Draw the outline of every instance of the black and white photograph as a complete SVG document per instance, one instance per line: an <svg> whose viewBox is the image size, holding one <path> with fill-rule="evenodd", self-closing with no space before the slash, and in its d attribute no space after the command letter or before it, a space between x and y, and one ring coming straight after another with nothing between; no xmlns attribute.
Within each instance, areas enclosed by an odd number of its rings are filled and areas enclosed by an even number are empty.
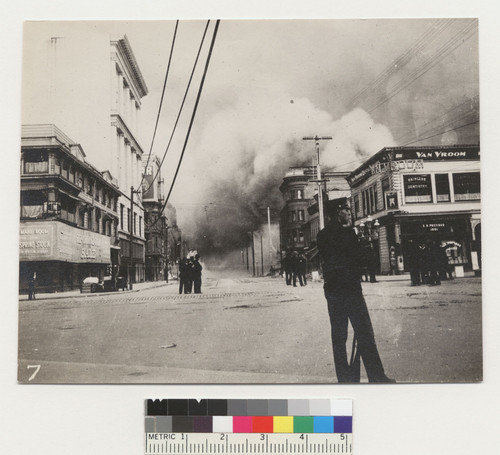
<svg viewBox="0 0 500 455"><path fill-rule="evenodd" d="M478 20L473 18L422 19L83 21L26 21L23 30L20 172L18 381L24 383L330 384L335 383L475 383L483 379L481 206Z"/></svg>

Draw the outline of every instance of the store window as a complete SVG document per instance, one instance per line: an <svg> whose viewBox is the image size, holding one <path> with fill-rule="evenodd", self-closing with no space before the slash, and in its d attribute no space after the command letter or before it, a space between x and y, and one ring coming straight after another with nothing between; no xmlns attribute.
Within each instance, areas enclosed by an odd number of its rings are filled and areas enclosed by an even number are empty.
<svg viewBox="0 0 500 455"><path fill-rule="evenodd" d="M474 173L463 173L453 174L453 183L454 189L455 201L459 201L480 200L480 175L478 171Z"/></svg>
<svg viewBox="0 0 500 455"><path fill-rule="evenodd" d="M429 174L420 174L416 175L404 175L405 203L425 203L432 202L432 188L431 179Z"/></svg>
<svg viewBox="0 0 500 455"><path fill-rule="evenodd" d="M360 213L360 209L359 194L355 194L353 199L354 201L354 213L356 218L357 218L361 215Z"/></svg>
<svg viewBox="0 0 500 455"><path fill-rule="evenodd" d="M450 202L450 190L448 174L436 174L435 177L436 192L437 198L437 202Z"/></svg>

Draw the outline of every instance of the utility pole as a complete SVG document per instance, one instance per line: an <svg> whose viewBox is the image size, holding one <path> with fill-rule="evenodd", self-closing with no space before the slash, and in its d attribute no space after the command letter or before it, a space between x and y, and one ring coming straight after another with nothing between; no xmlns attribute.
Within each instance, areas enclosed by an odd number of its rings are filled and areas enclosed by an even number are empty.
<svg viewBox="0 0 500 455"><path fill-rule="evenodd" d="M168 231L169 227L168 224L168 220L165 216L164 218L165 234L165 262L166 264L164 272L165 274L165 279L166 283L168 283L169 263L168 239Z"/></svg>
<svg viewBox="0 0 500 455"><path fill-rule="evenodd" d="M321 140L332 140L332 136L321 136L323 137L316 136L312 137L308 136L303 138L303 140L314 140L316 149L317 157L317 176L316 180L311 180L318 183L318 198L319 220L319 227L321 231L325 225L324 220L323 199L322 184L327 181L321 179L320 157L319 142Z"/></svg>
<svg viewBox="0 0 500 455"><path fill-rule="evenodd" d="M270 267L273 263L273 256L272 247L271 228L270 209L270 207L267 207L268 223L269 244L269 251L270 263Z"/></svg>
<svg viewBox="0 0 500 455"><path fill-rule="evenodd" d="M263 240L262 233L260 234L260 238L261 256L261 275L263 278L264 274L264 265L263 248Z"/></svg>
<svg viewBox="0 0 500 455"><path fill-rule="evenodd" d="M130 207L129 233L129 258L128 273L128 277L129 289L133 291L132 275L131 271L133 258L133 238L134 216L134 208L133 204L134 196L134 188L135 187L131 186Z"/></svg>
<svg viewBox="0 0 500 455"><path fill-rule="evenodd" d="M256 276L255 263L255 256L254 239L254 233L255 232L251 231L252 239L252 266L253 274L254 278Z"/></svg>

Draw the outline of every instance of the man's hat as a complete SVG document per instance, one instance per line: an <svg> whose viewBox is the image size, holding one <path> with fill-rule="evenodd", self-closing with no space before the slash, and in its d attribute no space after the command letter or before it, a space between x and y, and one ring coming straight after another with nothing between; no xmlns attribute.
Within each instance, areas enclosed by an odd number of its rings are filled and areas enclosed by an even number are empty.
<svg viewBox="0 0 500 455"><path fill-rule="evenodd" d="M349 209L350 207L348 202L348 198L344 197L335 199L327 201L326 200L325 206L325 210L328 215L335 215L339 211L343 209Z"/></svg>

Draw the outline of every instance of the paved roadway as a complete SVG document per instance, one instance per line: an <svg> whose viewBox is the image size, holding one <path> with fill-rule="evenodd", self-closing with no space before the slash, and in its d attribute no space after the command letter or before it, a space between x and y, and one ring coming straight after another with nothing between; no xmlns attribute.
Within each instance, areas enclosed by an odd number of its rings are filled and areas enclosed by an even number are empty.
<svg viewBox="0 0 500 455"><path fill-rule="evenodd" d="M202 295L178 295L175 284L129 292L86 297L72 296L61 298L19 302L19 360L18 377L20 382L47 383L335 383L327 310L321 283L310 283L305 287L289 287L279 278L230 277L227 272L219 276L206 276ZM363 288L370 311L378 345L387 374L400 382L466 382L482 380L481 283L480 278L461 278L435 286L410 287L409 280L385 280L375 284L363 283Z"/></svg>

